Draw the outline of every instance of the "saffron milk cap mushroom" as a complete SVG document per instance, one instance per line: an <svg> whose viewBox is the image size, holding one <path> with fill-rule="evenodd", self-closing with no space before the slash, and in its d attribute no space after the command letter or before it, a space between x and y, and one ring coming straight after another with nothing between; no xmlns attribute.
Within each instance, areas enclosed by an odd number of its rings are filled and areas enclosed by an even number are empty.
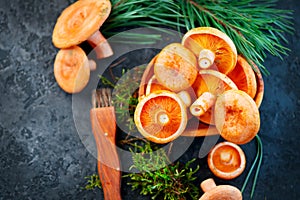
<svg viewBox="0 0 300 200"><path fill-rule="evenodd" d="M258 67L253 62L252 65L255 72L257 85L257 89L256 94L254 98L256 105L257 103L258 108L259 108L262 102L264 94L264 84L263 77Z"/></svg>
<svg viewBox="0 0 300 200"><path fill-rule="evenodd" d="M217 186L212 178L210 178L203 181L200 186L205 193L201 196L199 200L243 200L241 191L237 188L233 186L229 185L219 185Z"/></svg>
<svg viewBox="0 0 300 200"><path fill-rule="evenodd" d="M197 56L198 60L199 67L202 69L213 68L222 73L227 74L233 70L236 64L237 60L237 51L235 46L232 40L223 32L215 28L211 27L198 27L190 30L183 36L182 41L182 45L189 49Z"/></svg>
<svg viewBox="0 0 300 200"><path fill-rule="evenodd" d="M260 126L260 116L258 108L255 102L246 92L239 90L228 90L223 93L219 95L215 103L215 110L214 114L215 120L215 124L221 136L226 140L232 142L236 144L244 144L249 142L255 137L259 130Z"/></svg>
<svg viewBox="0 0 300 200"><path fill-rule="evenodd" d="M231 179L235 178L241 174L244 170L246 165L246 160L245 155L242 149L237 145L233 143L225 141L220 143L213 147L213 149L209 152L208 157L208 165L211 171L218 177L224 179Z"/></svg>
<svg viewBox="0 0 300 200"><path fill-rule="evenodd" d="M244 58L240 55L238 55L237 63L234 69L228 74L227 74L230 79L237 85L238 89L246 92L252 98L254 98L256 94L257 90L257 85L255 73L250 65L245 58Z"/></svg>
<svg viewBox="0 0 300 200"><path fill-rule="evenodd" d="M158 143L166 143L170 142L180 136L186 127L187 121L186 105L185 104L176 93L164 90L163 90L153 92L141 99L137 105L134 115L134 120L137 128L142 135L147 139L153 142Z"/></svg>
<svg viewBox="0 0 300 200"><path fill-rule="evenodd" d="M194 90L197 98L190 107L191 114L199 118L203 122L209 124L214 124L214 120L213 109L217 95L218 95L229 89L238 89L234 82L230 78L224 74L215 70L208 69L206 70L200 70L197 78L193 85Z"/></svg>
<svg viewBox="0 0 300 200"><path fill-rule="evenodd" d="M106 39L104 37L99 30L101 26L109 16L111 9L111 4L109 0L80 0L82 1L77 1L65 9L58 18L55 26L53 31L52 40L54 45L58 48L68 48L72 46L77 45L87 40L95 50L98 59L110 56L113 54L112 50Z"/></svg>
<svg viewBox="0 0 300 200"><path fill-rule="evenodd" d="M72 46L72 47L60 50L57 54L54 63L54 75L56 80L58 84L65 92L70 93L76 93L81 91L87 84L89 80L90 76L90 70L96 70L96 65L95 61L88 59L84 51L78 46Z"/></svg>
<svg viewBox="0 0 300 200"><path fill-rule="evenodd" d="M160 53L156 57L154 64L154 71L155 77L161 85L172 91L177 92L184 90L190 87L196 79L198 70L197 67L197 62L196 58L192 52L183 46L179 43L171 43L162 49Z"/></svg>
<svg viewBox="0 0 300 200"><path fill-rule="evenodd" d="M170 90L168 89L159 83L155 77L155 75L153 75L149 80L146 86L146 90L145 93L146 91L145 95L149 95L151 93L155 91L162 90Z"/></svg>

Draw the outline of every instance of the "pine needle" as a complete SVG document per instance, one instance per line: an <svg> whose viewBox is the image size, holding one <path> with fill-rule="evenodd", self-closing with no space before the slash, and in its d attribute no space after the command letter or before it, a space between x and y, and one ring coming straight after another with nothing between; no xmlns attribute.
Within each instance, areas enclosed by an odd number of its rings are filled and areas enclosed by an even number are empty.
<svg viewBox="0 0 300 200"><path fill-rule="evenodd" d="M239 54L244 55L247 60L255 63L265 75L269 74L269 71L263 64L268 53L282 59L282 55L287 55L290 50L281 43L287 43L286 34L290 34L294 32L292 18L293 11L275 8L277 0L263 0L259 1L249 0L213 0L159 0L155 1L147 0L111 0L113 6L111 15L101 29L104 34L108 37L114 35L116 32L138 27L164 27L179 30L184 33L195 27L204 26L214 27L226 33L232 39L236 46ZM145 44L159 40L159 37L151 38L145 37ZM130 40L123 41L121 40L117 42L129 42ZM135 36L138 38L144 36ZM138 41L141 45L142 41Z"/></svg>
<svg viewBox="0 0 300 200"><path fill-rule="evenodd" d="M258 177L262 162L263 156L263 145L261 140L259 136L257 135L256 134L257 148L257 152L256 156L248 173L242 187L241 192L243 193L249 181L250 177L253 172L256 165L257 164L256 173L255 171L254 179L252 185L252 187L250 196L251 200L254 194L257 182ZM258 164L256 163L258 162Z"/></svg>

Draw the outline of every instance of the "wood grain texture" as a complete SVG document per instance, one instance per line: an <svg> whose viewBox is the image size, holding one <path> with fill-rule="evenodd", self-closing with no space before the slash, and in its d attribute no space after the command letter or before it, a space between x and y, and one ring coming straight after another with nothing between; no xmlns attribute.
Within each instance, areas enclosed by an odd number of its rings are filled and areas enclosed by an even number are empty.
<svg viewBox="0 0 300 200"><path fill-rule="evenodd" d="M120 164L118 156L116 149L116 142L115 144L116 136L116 121L114 109L113 107L104 107L100 108L93 108L90 113L92 129L95 139L97 148L98 166L98 171L99 175L102 185L105 200L121 200L121 190L120 192L121 184L121 179Z"/></svg>
<svg viewBox="0 0 300 200"><path fill-rule="evenodd" d="M213 125L211 125L205 124L201 122L196 118L194 117L189 120L186 128L182 134L181 136L196 137L203 137L207 136L218 135L219 133L215 126Z"/></svg>

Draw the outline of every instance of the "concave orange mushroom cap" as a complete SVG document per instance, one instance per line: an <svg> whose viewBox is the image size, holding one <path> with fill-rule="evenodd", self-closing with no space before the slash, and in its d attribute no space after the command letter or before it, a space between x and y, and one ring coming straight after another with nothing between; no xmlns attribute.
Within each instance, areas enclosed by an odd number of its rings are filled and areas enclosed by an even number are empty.
<svg viewBox="0 0 300 200"><path fill-rule="evenodd" d="M179 137L184 130L186 126L187 122L187 118L186 107L184 103L178 96L176 93L161 90L152 93L144 97L137 105L134 115L134 120L137 127L139 131L144 137L153 142L158 143L166 143L171 141Z"/></svg>
<svg viewBox="0 0 300 200"><path fill-rule="evenodd" d="M229 142L223 142L218 144L212 149L208 155L208 165L211 171L218 177L224 179L231 179L235 178L241 174L244 170L246 165L246 160L245 155L242 149L237 145L233 143Z"/></svg>
<svg viewBox="0 0 300 200"><path fill-rule="evenodd" d="M202 189L205 193L201 196L199 200L243 200L241 191L237 188L233 186L229 185L219 185L217 186L212 178L210 178L205 180L201 183L201 187Z"/></svg>
<svg viewBox="0 0 300 200"><path fill-rule="evenodd" d="M159 83L170 90L177 92L184 90L191 87L197 76L197 63L196 58L192 52L180 44L178 43L173 43L168 45L164 48L161 51L156 57L154 64L154 72L155 76Z"/></svg>
<svg viewBox="0 0 300 200"><path fill-rule="evenodd" d="M224 74L214 70L208 69L206 70L200 70L196 80L193 85L194 90L197 97L198 97L196 101L190 106L190 111L192 115L199 117L200 121L209 124L214 124L213 110L212 109L214 106L217 95L218 95L229 89L237 89L237 87L233 81L228 77Z"/></svg>
<svg viewBox="0 0 300 200"><path fill-rule="evenodd" d="M69 93L76 93L81 91L87 84L89 80L90 76L90 70L96 69L96 63L93 61L88 59L85 53L79 46L74 46L70 48L62 49L57 53L54 64L54 75L57 82L60 87L65 91Z"/></svg>
<svg viewBox="0 0 300 200"><path fill-rule="evenodd" d="M198 27L190 30L183 36L182 41L182 45L191 50L198 58L198 63L200 68L204 69L211 68L215 68L222 73L227 74L234 69L237 61L237 51L235 46L233 42L226 34L215 28L209 27Z"/></svg>
<svg viewBox="0 0 300 200"><path fill-rule="evenodd" d="M113 54L110 46L104 37L99 30L100 27L108 17L110 13L111 9L111 4L109 0L89 0L87 1L77 1L65 9L58 18L55 26L53 31L52 40L54 45L58 48L67 48L72 46L77 45L87 40L95 49L98 58L108 57Z"/></svg>
<svg viewBox="0 0 300 200"><path fill-rule="evenodd" d="M240 55L238 55L237 63L234 69L228 75L229 78L237 85L238 89L246 92L252 98L254 98L256 94L257 88L257 86L255 74L252 68L248 62Z"/></svg>
<svg viewBox="0 0 300 200"><path fill-rule="evenodd" d="M264 83L262 75L258 67L253 62L252 64L253 68L255 72L257 85L257 89L256 94L254 98L255 101L258 107L259 108L262 102L264 94Z"/></svg>
<svg viewBox="0 0 300 200"><path fill-rule="evenodd" d="M244 144L249 142L255 137L259 130L260 126L260 117L258 108L255 102L246 92L239 90L226 90L223 94L219 95L215 103L215 110L214 114L216 127L222 137L226 140L232 142L236 144Z"/></svg>

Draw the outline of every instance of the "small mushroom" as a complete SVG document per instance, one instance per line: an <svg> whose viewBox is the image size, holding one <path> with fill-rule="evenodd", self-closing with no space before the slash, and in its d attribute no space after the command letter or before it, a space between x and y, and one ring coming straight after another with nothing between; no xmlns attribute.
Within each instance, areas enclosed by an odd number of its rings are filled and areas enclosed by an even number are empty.
<svg viewBox="0 0 300 200"><path fill-rule="evenodd" d="M237 61L237 51L235 46L232 40L223 32L215 28L209 27L198 27L190 30L183 36L182 41L182 45L189 49L197 56L198 60L199 67L202 69L212 68L216 69L222 73L227 74L234 69Z"/></svg>
<svg viewBox="0 0 300 200"><path fill-rule="evenodd" d="M264 82L263 77L258 67L258 66L253 63L252 64L253 68L255 72L257 85L257 89L256 94L254 98L255 101L258 107L259 108L262 102L264 94Z"/></svg>
<svg viewBox="0 0 300 200"><path fill-rule="evenodd" d="M176 93L164 90L160 90L149 94L140 100L135 110L134 116L134 120L137 128L142 135L149 140L156 143L161 143L161 144L170 142L180 136L186 127L187 121L186 105L184 103Z"/></svg>
<svg viewBox="0 0 300 200"><path fill-rule="evenodd" d="M54 64L54 75L56 80L58 84L65 92L70 93L76 93L81 91L87 84L89 80L90 76L90 70L96 70L96 65L95 61L88 59L84 51L80 47L76 46L69 47L71 48L62 49L57 53Z"/></svg>
<svg viewBox="0 0 300 200"><path fill-rule="evenodd" d="M151 93L155 91L162 90L170 90L168 89L159 83L155 77L155 75L153 75L149 80L147 84L146 85L146 90L145 95L149 95Z"/></svg>
<svg viewBox="0 0 300 200"><path fill-rule="evenodd" d="M241 174L244 170L246 165L246 160L245 155L242 149L237 145L233 143L229 142L223 142L218 144L212 149L208 155L208 165L211 171L218 177L224 179L231 179L235 178Z"/></svg>
<svg viewBox="0 0 300 200"><path fill-rule="evenodd" d="M162 49L160 53L156 57L154 64L154 73L156 78L161 85L167 88L172 91L177 92L188 89L192 85L195 80L197 76L197 61L195 56L190 50L183 46L179 43L171 43Z"/></svg>
<svg viewBox="0 0 300 200"><path fill-rule="evenodd" d="M53 31L52 40L54 45L58 48L68 48L72 46L77 45L87 40L95 50L98 59L103 58L113 55L111 47L99 30L100 27L108 17L110 13L111 9L111 5L110 1L106 0L89 0L87 1L77 1L65 9L61 14L58 19Z"/></svg>
<svg viewBox="0 0 300 200"><path fill-rule="evenodd" d="M201 196L199 200L242 200L242 195L241 191L237 188L233 186L229 185L221 185L217 186L212 178L208 178L210 179L205 180L201 183L201 187L202 189L205 193Z"/></svg>
<svg viewBox="0 0 300 200"><path fill-rule="evenodd" d="M222 94L218 96L215 105L215 110L214 114L215 120L215 124L221 136L226 140L232 142L236 144L244 144L249 142L255 137L259 130L260 126L260 117L258 108L255 102L246 92L239 90L227 90Z"/></svg>
<svg viewBox="0 0 300 200"><path fill-rule="evenodd" d="M257 91L257 84L255 74L252 68L245 58L244 58L240 55L238 55L237 63L234 69L228 74L227 74L230 79L237 85L238 89L244 91L249 94L250 97L251 95L251 98L254 98Z"/></svg>
<svg viewBox="0 0 300 200"><path fill-rule="evenodd" d="M213 70L200 70L197 78L193 85L193 87L198 98L196 101L194 101L190 107L191 114L197 117L202 121L209 124L214 124L211 109L215 103L216 97L220 94L229 89L237 89L237 87L233 81L223 73Z"/></svg>

